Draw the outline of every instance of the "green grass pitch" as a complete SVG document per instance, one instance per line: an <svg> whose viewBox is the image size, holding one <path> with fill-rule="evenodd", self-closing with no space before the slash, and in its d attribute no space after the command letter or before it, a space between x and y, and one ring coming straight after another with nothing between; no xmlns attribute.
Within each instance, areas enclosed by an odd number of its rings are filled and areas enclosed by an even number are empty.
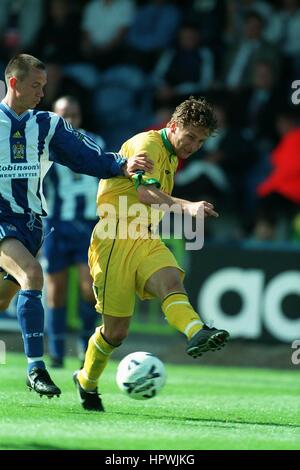
<svg viewBox="0 0 300 470"><path fill-rule="evenodd" d="M144 402L136 401L123 396L115 384L116 362L111 362L104 374L101 390L106 412L96 413L84 411L78 402L71 376L77 365L76 359L68 359L67 369L52 371L53 378L62 389L62 397L49 400L27 390L24 383L25 369L25 357L20 354L7 354L7 365L0 365L0 449L127 449L131 450L146 449L154 450L239 449L300 449L300 412L299 401L300 379L299 371L279 371L263 369L227 368L202 366L200 360L192 366L167 365L167 384L159 396Z"/></svg>

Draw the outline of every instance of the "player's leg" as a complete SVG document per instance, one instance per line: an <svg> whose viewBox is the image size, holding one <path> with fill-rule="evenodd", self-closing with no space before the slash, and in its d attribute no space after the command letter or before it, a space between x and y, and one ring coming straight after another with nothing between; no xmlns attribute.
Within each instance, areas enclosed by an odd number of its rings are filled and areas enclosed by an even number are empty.
<svg viewBox="0 0 300 470"><path fill-rule="evenodd" d="M121 345L122 341L126 338L131 320L131 317L115 317L103 314L103 325L97 328L89 340L88 347L85 358L84 366L79 375L82 387L87 391L93 391L97 386L98 381L114 349Z"/></svg>
<svg viewBox="0 0 300 470"><path fill-rule="evenodd" d="M66 306L67 298L68 276L68 269L66 268L58 272L48 272L46 280L47 280L47 303L48 307L47 312L47 322L48 344L49 352L51 359L51 366L56 368L63 367L63 363L65 354L66 319Z"/></svg>
<svg viewBox="0 0 300 470"><path fill-rule="evenodd" d="M197 312L193 308L183 286L180 276L180 272L178 269L169 267L161 269L153 274L148 280L145 285L145 290L160 298L162 302L162 309L168 322L187 337L188 342L186 352L194 358L201 356L204 352L219 350L225 345L229 337L228 331L223 330L219 330L215 328L211 328L204 324Z"/></svg>
<svg viewBox="0 0 300 470"><path fill-rule="evenodd" d="M182 272L178 269L174 267L165 267L154 273L147 281L145 285L145 290L162 301L162 309L167 319L168 323L187 336L188 340L203 327L203 322L198 314L193 308L190 303L182 281Z"/></svg>
<svg viewBox="0 0 300 470"><path fill-rule="evenodd" d="M66 326L67 312L66 312L68 285L68 267L73 264L71 254L74 248L72 241L73 228L72 223L67 223L50 219L45 223L46 230L49 234L52 226L54 229L53 233L45 239L43 246L43 253L47 262L46 266L47 278L46 276L47 286L47 321L48 343L52 367L63 367L65 352Z"/></svg>
<svg viewBox="0 0 300 470"><path fill-rule="evenodd" d="M20 286L16 283L8 279L4 279L8 275L4 272L0 272L0 312L3 311L7 310L9 306L11 301L15 295L20 289Z"/></svg>
<svg viewBox="0 0 300 470"><path fill-rule="evenodd" d="M0 265L5 271L16 279L21 288L18 299L17 308L17 313L22 332L25 352L28 360L28 386L41 394L51 396L60 394L60 391L51 380L46 370L43 358L44 310L41 302L43 282L43 272L40 264L20 241L14 238L5 238L0 245Z"/></svg>
<svg viewBox="0 0 300 470"><path fill-rule="evenodd" d="M87 348L89 339L91 336L95 328L96 322L99 321L99 316L95 309L95 298L92 286L93 282L90 272L89 266L85 263L81 263L78 265L79 279L80 295L79 306L79 310L81 322L81 327L79 335L79 342L78 346L79 358L82 362L84 359L85 352Z"/></svg>
<svg viewBox="0 0 300 470"><path fill-rule="evenodd" d="M97 328L89 341L86 353L84 365L80 371L76 371L73 376L74 383L75 383L80 401L84 409L101 412L105 410L99 395L97 386L99 378L103 372L114 349L120 345L127 335L128 330L130 323L131 317L114 317L107 315L103 315L103 325Z"/></svg>
<svg viewBox="0 0 300 470"><path fill-rule="evenodd" d="M103 315L103 325L97 329L89 341L85 357L84 368L73 376L82 405L86 409L98 411L103 411L103 407L97 392L97 383L114 349L119 346L127 334L134 308L135 294L135 275L138 257L132 256L134 241L128 240L110 239L100 236L102 228L101 220L97 226L98 230L94 230L91 246L89 250L89 264L93 281L94 292L96 299L96 311Z"/></svg>
<svg viewBox="0 0 300 470"><path fill-rule="evenodd" d="M193 308L183 285L183 272L170 250L159 240L151 240L151 246L147 258L139 264L137 275L137 292L142 299L145 298L158 297L162 303L162 309L168 322L187 337L188 341L188 345L186 350L189 355L196 357L209 350L214 350L218 349L225 344L229 336L228 332L211 328L204 324L199 315Z"/></svg>

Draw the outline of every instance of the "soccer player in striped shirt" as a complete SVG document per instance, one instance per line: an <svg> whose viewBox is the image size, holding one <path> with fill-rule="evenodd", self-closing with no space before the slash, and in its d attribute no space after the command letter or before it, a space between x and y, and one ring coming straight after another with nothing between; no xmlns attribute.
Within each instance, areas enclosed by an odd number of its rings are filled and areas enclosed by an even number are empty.
<svg viewBox="0 0 300 470"><path fill-rule="evenodd" d="M47 273L47 325L48 347L51 360L51 366L57 368L63 367L66 350L67 313L66 309L67 303L69 272L69 266L75 266L78 274L78 285L79 289L78 304L78 312L80 320L78 343L78 355L81 362L83 361L89 338L93 332L96 322L99 318L95 310L95 301L90 273L88 265L88 250L92 231L98 220L96 212L96 198L99 181L97 177L75 173L69 167L53 164L45 179L46 198L48 209L48 215L45 221L45 232L49 234L45 239L43 247L43 253L46 263L45 269ZM88 133L81 128L81 109L80 104L74 96L62 96L53 103L53 111L69 122L73 127L90 136L104 149L105 143L99 135Z"/></svg>
<svg viewBox="0 0 300 470"><path fill-rule="evenodd" d="M9 61L5 71L7 93L0 105L0 266L5 273L0 280L0 310L5 310L18 290L17 314L23 336L25 353L28 360L27 386L41 395L59 396L61 392L51 379L46 369L43 357L44 312L41 300L43 281L42 267L35 257L43 241L43 232L41 218L46 215L46 204L43 192L43 179L54 161L67 166L76 172L104 178L120 175L131 176L138 170L146 171L153 166L145 155L140 154L131 162L125 160L118 154L104 152L92 139L76 130L61 117L53 113L34 110L43 96L43 90L48 80L44 64L35 57L25 54L19 54Z"/></svg>

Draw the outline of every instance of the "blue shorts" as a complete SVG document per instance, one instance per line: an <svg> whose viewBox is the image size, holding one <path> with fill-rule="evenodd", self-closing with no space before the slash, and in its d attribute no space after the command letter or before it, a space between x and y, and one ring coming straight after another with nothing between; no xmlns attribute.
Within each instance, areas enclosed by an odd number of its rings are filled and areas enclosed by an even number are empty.
<svg viewBox="0 0 300 470"><path fill-rule="evenodd" d="M14 238L19 240L35 258L43 242L44 236L43 224L40 217L35 214L29 213L31 214L17 214L4 216L0 214L0 242L8 238ZM8 274L3 278L10 280L18 284L14 277ZM0 271L4 271L0 266Z"/></svg>
<svg viewBox="0 0 300 470"><path fill-rule="evenodd" d="M47 219L45 222L45 231L47 234L44 243L43 251L47 262L46 270L49 274L59 272L72 265L77 264L88 264L88 252L91 234L98 220L90 221L84 221L80 220L72 221L58 221ZM53 226L54 231L50 232Z"/></svg>

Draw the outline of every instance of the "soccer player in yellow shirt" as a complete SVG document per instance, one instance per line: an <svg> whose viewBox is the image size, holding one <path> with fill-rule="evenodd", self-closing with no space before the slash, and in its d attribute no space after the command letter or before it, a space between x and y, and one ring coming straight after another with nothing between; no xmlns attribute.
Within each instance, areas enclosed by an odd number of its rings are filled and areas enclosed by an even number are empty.
<svg viewBox="0 0 300 470"><path fill-rule="evenodd" d="M97 199L98 213L100 219L93 232L89 252L89 261L96 300L96 310L103 316L103 323L90 338L83 369L75 372L73 377L83 408L96 411L105 411L97 388L98 380L104 369L113 350L120 345L127 335L134 308L136 292L142 300L157 297L161 300L162 310L169 324L187 336L186 353L193 357L198 357L204 352L217 350L224 346L229 337L228 331L208 327L203 323L199 315L191 305L183 284L184 273L171 252L159 238L153 234L153 220L158 223L161 215L157 207L162 206L168 210L196 217L201 213L205 216L217 217L218 213L214 209L213 205L205 201L192 202L172 197L171 193L174 185L174 177L179 158L184 160L200 149L206 139L215 131L217 124L212 108L206 100L190 97L176 108L167 127L158 131L148 131L136 135L124 143L120 151L123 156L129 158L135 154L145 152L154 162L153 173L137 174L131 180L121 177L100 181Z"/></svg>

